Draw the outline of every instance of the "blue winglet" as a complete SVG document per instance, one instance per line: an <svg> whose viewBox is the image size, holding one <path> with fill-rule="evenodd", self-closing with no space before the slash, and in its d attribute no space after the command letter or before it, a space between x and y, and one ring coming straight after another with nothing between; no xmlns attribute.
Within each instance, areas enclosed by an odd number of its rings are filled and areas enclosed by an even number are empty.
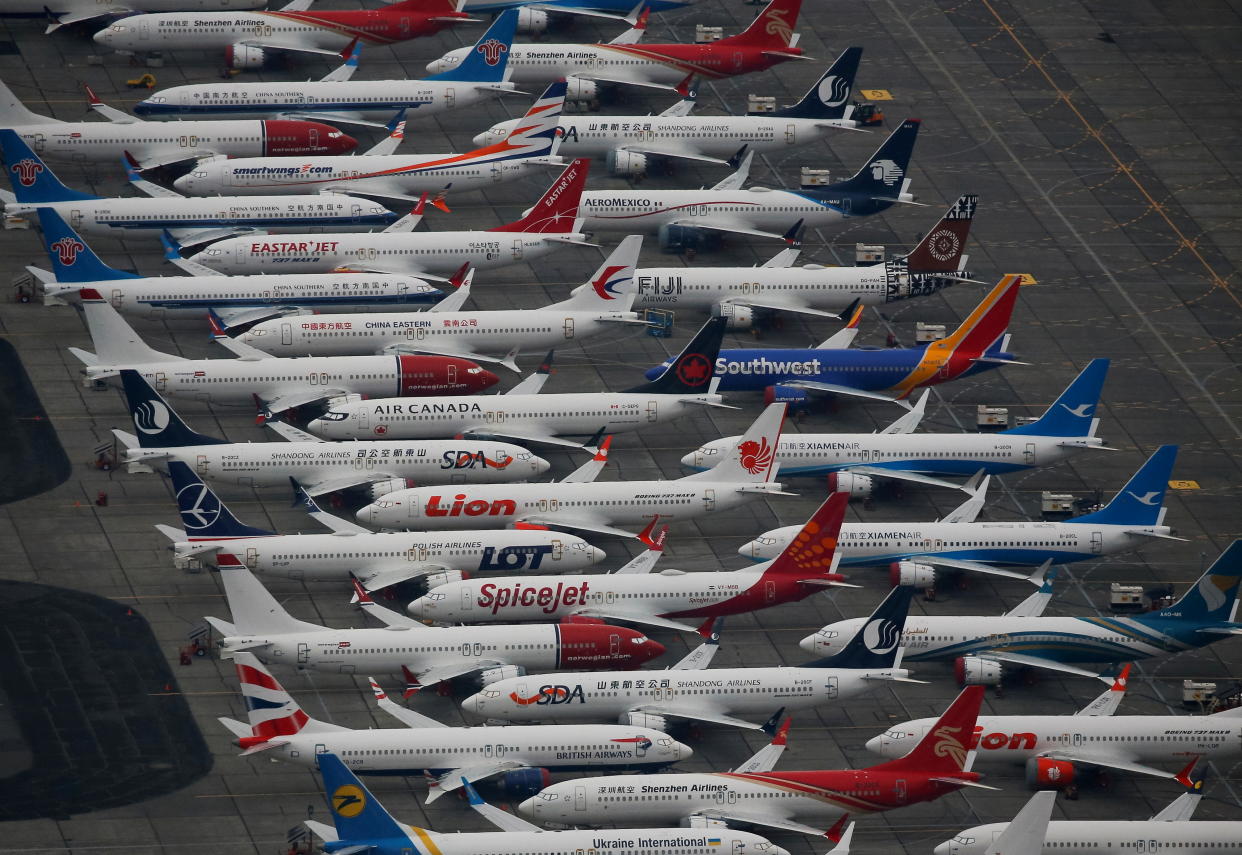
<svg viewBox="0 0 1242 855"><path fill-rule="evenodd" d="M463 776L461 780L468 799L468 803L473 806L483 805L485 803L470 782Z"/></svg>
<svg viewBox="0 0 1242 855"><path fill-rule="evenodd" d="M319 513L321 510L313 498L306 491L294 477L290 477L290 482L293 489L294 497L291 507L301 506L306 513Z"/></svg>

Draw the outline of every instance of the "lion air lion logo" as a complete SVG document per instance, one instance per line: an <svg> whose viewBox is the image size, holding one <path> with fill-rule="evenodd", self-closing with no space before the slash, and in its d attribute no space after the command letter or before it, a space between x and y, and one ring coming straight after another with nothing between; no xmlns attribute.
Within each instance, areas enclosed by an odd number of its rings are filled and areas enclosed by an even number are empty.
<svg viewBox="0 0 1242 855"><path fill-rule="evenodd" d="M945 726L940 726L933 733L937 740L932 748L933 755L937 757L948 757L954 761L960 769L965 767L967 756L967 750L960 739L952 735L960 732L962 728Z"/></svg>
<svg viewBox="0 0 1242 855"><path fill-rule="evenodd" d="M85 249L84 244L79 241L69 237L64 237L48 245L56 254L61 265L70 266L74 264L79 253Z"/></svg>
<svg viewBox="0 0 1242 855"><path fill-rule="evenodd" d="M872 162L869 166L873 180L881 182L887 186L892 186L902 178L903 170L896 162L890 159L881 159Z"/></svg>
<svg viewBox="0 0 1242 855"><path fill-rule="evenodd" d="M766 437L762 437L760 442L750 440L740 443L738 447L740 465L752 474L760 474L767 471L773 462L774 452Z"/></svg>
<svg viewBox="0 0 1242 855"><path fill-rule="evenodd" d="M487 65L492 66L497 65L502 54L508 52L509 48L505 43L493 38L486 41L476 46L476 50L483 55L484 60Z"/></svg>
<svg viewBox="0 0 1242 855"><path fill-rule="evenodd" d="M24 187L30 187L35 183L39 174L45 171L45 167L40 163L32 159L28 158L17 162L10 167L10 171L17 175L20 184Z"/></svg>
<svg viewBox="0 0 1242 855"><path fill-rule="evenodd" d="M792 40L792 26L783 19L789 13L788 9L774 9L768 11L764 32L768 35L777 35L787 46Z"/></svg>
<svg viewBox="0 0 1242 855"><path fill-rule="evenodd" d="M948 229L941 229L931 235L928 241L928 248L931 255L939 261L949 261L957 255L960 249L961 242L955 233Z"/></svg>

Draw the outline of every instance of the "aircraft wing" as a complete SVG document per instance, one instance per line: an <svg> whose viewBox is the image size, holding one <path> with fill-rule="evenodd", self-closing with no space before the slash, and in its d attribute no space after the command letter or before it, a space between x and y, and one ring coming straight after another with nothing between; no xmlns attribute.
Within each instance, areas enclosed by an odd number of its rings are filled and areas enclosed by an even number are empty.
<svg viewBox="0 0 1242 855"><path fill-rule="evenodd" d="M1151 817L1149 821L1156 822L1180 822L1189 821L1202 798L1202 794L1192 793L1184 793L1175 800L1156 814Z"/></svg>
<svg viewBox="0 0 1242 855"><path fill-rule="evenodd" d="M379 590L421 576L448 570L449 568L444 565L427 562L405 562L401 567L392 569L376 568L355 571L355 574L365 590L371 591Z"/></svg>
<svg viewBox="0 0 1242 855"><path fill-rule="evenodd" d="M785 234L754 229L739 223L732 223L726 220L704 220L685 218L680 218L670 221L670 225L678 225L750 236L770 238L781 240L785 239Z"/></svg>
<svg viewBox="0 0 1242 855"><path fill-rule="evenodd" d="M907 471L882 467L861 465L847 468L849 472L874 477L887 478L943 488L959 490L965 489L963 485L935 477Z"/></svg>
<svg viewBox="0 0 1242 855"><path fill-rule="evenodd" d="M344 476L317 481L311 481L300 485L310 496L319 496L349 488L367 485L378 481L399 478L399 475L379 469L354 472Z"/></svg>
<svg viewBox="0 0 1242 855"><path fill-rule="evenodd" d="M705 155L683 150L667 149L653 146L627 145L621 147L621 150L650 156L654 156L685 159L717 165L729 165L729 160Z"/></svg>
<svg viewBox="0 0 1242 855"><path fill-rule="evenodd" d="M181 246L197 246L201 244L224 239L258 233L257 229L243 227L223 228L185 229L172 229L168 231Z"/></svg>
<svg viewBox="0 0 1242 855"><path fill-rule="evenodd" d="M50 34L63 26L70 25L106 16L134 14L135 10L130 6L118 3L101 3L93 8L75 11L52 17L51 21L45 31L45 35Z"/></svg>
<svg viewBox="0 0 1242 855"><path fill-rule="evenodd" d="M747 297L732 297L724 302L760 309L792 312L840 320L841 313L815 309L801 304L771 299L758 299Z"/></svg>
<svg viewBox="0 0 1242 855"><path fill-rule="evenodd" d="M294 506L301 505L305 513L335 534L345 536L359 534L371 534L370 530L358 524L322 511L311 496L294 477L289 478L294 494Z"/></svg>
<svg viewBox="0 0 1242 855"><path fill-rule="evenodd" d="M792 380L781 383L781 385L813 391L857 397L894 403L909 409L911 405L903 400L881 393L868 391L842 385L809 380Z"/></svg>
<svg viewBox="0 0 1242 855"><path fill-rule="evenodd" d="M629 85L668 91L680 92L677 85L672 85L648 80L620 77L612 77L595 73L574 73L573 77L602 83L611 84Z"/></svg>
<svg viewBox="0 0 1242 855"><path fill-rule="evenodd" d="M241 325L294 314L312 314L311 309L303 310L285 306L255 306L253 307L218 307L213 309L217 316L230 328Z"/></svg>
<svg viewBox="0 0 1242 855"><path fill-rule="evenodd" d="M1076 751L1072 749L1056 749L1037 755L1052 759L1108 768L1123 771L1171 779L1179 777L1179 773L1166 771L1155 767L1137 763L1120 756L1101 754L1090 752Z"/></svg>
<svg viewBox="0 0 1242 855"><path fill-rule="evenodd" d="M933 565L1005 577L1030 581L1034 584L1040 584L1043 582L1034 582L1031 575L995 567L984 563L930 555L913 555L910 560ZM1092 672L1090 676L1096 676Z"/></svg>
<svg viewBox="0 0 1242 855"><path fill-rule="evenodd" d="M638 614L619 610L603 608L585 608L575 611L576 615L599 618L607 620L614 620L688 632L698 632L697 628L692 626L656 616L647 614Z"/></svg>
<svg viewBox="0 0 1242 855"><path fill-rule="evenodd" d="M446 728L445 724L397 704L390 699L385 691L373 678L368 678L377 706L389 715L411 728Z"/></svg>
<svg viewBox="0 0 1242 855"><path fill-rule="evenodd" d="M266 414L277 414L298 407L322 401L329 398L344 396L350 394L349 390L338 388L321 388L316 390L308 390L295 394L285 395L272 400L262 402Z"/></svg>
<svg viewBox="0 0 1242 855"><path fill-rule="evenodd" d="M272 42L256 39L248 39L238 43L245 46L269 50L309 53L340 58L340 50L324 49L302 44L296 45L288 43Z"/></svg>
<svg viewBox="0 0 1242 855"><path fill-rule="evenodd" d="M1004 662L1031 667L1037 667L1069 674L1103 680L1111 685L1113 681L1113 677L1107 677L1095 672L1052 660L1021 654L983 649L972 654L995 659Z"/></svg>
<svg viewBox="0 0 1242 855"><path fill-rule="evenodd" d="M360 114L345 111L337 112L302 111L283 111L277 114L278 118L299 120L318 121L333 124L350 124L381 129L385 129L388 124L363 118Z"/></svg>
<svg viewBox="0 0 1242 855"><path fill-rule="evenodd" d="M520 444L530 443L543 444L580 450L586 448L582 443L566 440L550 435L538 435L518 433L507 429L488 426L479 426L466 429L462 431L463 437L472 438L490 438L503 441L510 440ZM625 536L634 536L626 532Z"/></svg>
<svg viewBox="0 0 1242 855"><path fill-rule="evenodd" d="M326 842L336 842L340 840L334 828L330 825L311 820L304 820L303 823L310 831L322 840Z"/></svg>
<svg viewBox="0 0 1242 855"><path fill-rule="evenodd" d="M926 406L931 390L929 388L924 390L909 412L904 414L886 427L877 432L884 435L912 434L921 422L925 414Z"/></svg>
<svg viewBox="0 0 1242 855"><path fill-rule="evenodd" d="M783 830L823 837L827 835L828 829L809 826L774 814L754 814L728 809L722 810L714 808L696 812L692 816L700 816L711 819L718 819L728 824L755 824Z"/></svg>
<svg viewBox="0 0 1242 855"><path fill-rule="evenodd" d="M558 516L550 517L542 517L536 514L522 518L521 522L531 523L546 526L550 528L559 529L581 530L599 534L630 538L636 538L637 534L592 520L576 519Z"/></svg>
<svg viewBox="0 0 1242 855"><path fill-rule="evenodd" d="M515 760L495 760L481 764L449 770L433 782L427 800L428 805L446 794L459 790L467 783L473 783L505 772L523 768L523 764Z"/></svg>
<svg viewBox="0 0 1242 855"><path fill-rule="evenodd" d="M273 430L287 440L293 442L303 442L326 443L327 441L299 429L285 422L278 420L270 420L266 422L266 426Z"/></svg>
<svg viewBox="0 0 1242 855"><path fill-rule="evenodd" d="M469 663L460 663L449 665L428 667L416 672L411 669L411 673L417 678L419 685L425 687L478 671L503 666L506 662L484 659Z"/></svg>
<svg viewBox="0 0 1242 855"><path fill-rule="evenodd" d="M502 831L517 832L541 832L545 830L509 812L491 805L484 801L478 794L472 785L463 780L463 788L466 792L470 807Z"/></svg>
<svg viewBox="0 0 1242 855"><path fill-rule="evenodd" d="M459 358L482 362L487 362L501 365L519 374L520 370L515 361L516 352L512 351L502 357L496 357L465 349L432 348L421 344L407 343L398 343L384 348L384 354L426 354Z"/></svg>
<svg viewBox="0 0 1242 855"><path fill-rule="evenodd" d="M686 711L688 710L664 707L657 704L640 705L633 708L634 711L669 717L675 717L755 730L763 730L763 723L758 724L745 720L706 710Z"/></svg>
<svg viewBox="0 0 1242 855"><path fill-rule="evenodd" d="M1195 630L1198 632L1222 635L1242 635L1242 625L1225 625L1202 627Z"/></svg>

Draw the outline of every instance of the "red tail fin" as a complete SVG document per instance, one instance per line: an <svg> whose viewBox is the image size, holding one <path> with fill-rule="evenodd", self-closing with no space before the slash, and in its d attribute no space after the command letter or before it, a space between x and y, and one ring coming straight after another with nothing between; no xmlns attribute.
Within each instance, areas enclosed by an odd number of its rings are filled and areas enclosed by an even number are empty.
<svg viewBox="0 0 1242 855"><path fill-rule="evenodd" d="M774 49L788 49L793 41L793 32L796 27L803 0L772 0L744 32L721 41L726 41L735 44L740 43Z"/></svg>
<svg viewBox="0 0 1242 855"><path fill-rule="evenodd" d="M905 770L931 775L958 774L964 771L969 751L967 747L972 736L985 692L984 686L971 686L964 689L923 738L905 757L871 767L872 770L898 771Z"/></svg>
<svg viewBox="0 0 1242 855"><path fill-rule="evenodd" d="M589 170L589 159L581 158L572 161L528 213L519 220L488 230L494 232L572 233L578 216L579 204Z"/></svg>
<svg viewBox="0 0 1242 855"><path fill-rule="evenodd" d="M790 574L800 578L825 577L830 571L849 496L843 492L834 492L817 510L794 539L776 559L766 572L774 574Z"/></svg>
<svg viewBox="0 0 1242 855"><path fill-rule="evenodd" d="M958 270L977 204L978 197L974 195L962 195L939 222L907 256L908 270L919 272L941 272L952 273Z"/></svg>
<svg viewBox="0 0 1242 855"><path fill-rule="evenodd" d="M964 353L969 356L981 355L1001 336L1009 326L1022 276L1015 274L1007 274L1000 281L952 334L942 340L950 350Z"/></svg>

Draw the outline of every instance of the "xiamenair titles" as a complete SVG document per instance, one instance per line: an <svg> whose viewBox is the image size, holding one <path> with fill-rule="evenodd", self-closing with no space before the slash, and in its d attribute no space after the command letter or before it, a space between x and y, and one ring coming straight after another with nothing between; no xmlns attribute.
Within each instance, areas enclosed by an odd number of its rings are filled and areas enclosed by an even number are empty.
<svg viewBox="0 0 1242 855"><path fill-rule="evenodd" d="M263 195L323 192L352 193L416 201L421 193L442 191L451 185L454 191L473 189L536 174L546 174L547 167L561 165L555 156L559 143L556 131L564 100L565 82L552 83L506 139L493 145L460 154L452 153L420 155L374 154L363 157L321 158L299 165L290 165L287 158L231 158L201 162L188 174L173 182L177 189L192 195L213 195L227 190Z"/></svg>

